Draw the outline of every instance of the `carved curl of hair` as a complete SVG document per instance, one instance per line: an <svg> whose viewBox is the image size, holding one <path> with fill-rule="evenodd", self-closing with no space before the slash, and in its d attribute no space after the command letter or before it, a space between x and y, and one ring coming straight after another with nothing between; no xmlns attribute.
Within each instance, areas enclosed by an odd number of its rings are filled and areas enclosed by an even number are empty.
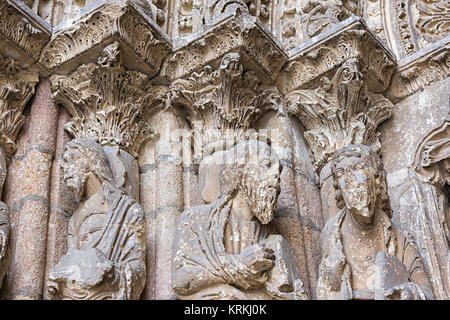
<svg viewBox="0 0 450 320"><path fill-rule="evenodd" d="M271 147L267 144L263 142L255 140L247 140L249 141L240 142L228 151L226 156L230 163L224 164L219 176L220 184L220 192L221 196L228 195L233 195L246 180L246 176L250 171L254 167L262 160L261 156L263 155L269 159L273 157Z"/></svg>
<svg viewBox="0 0 450 320"><path fill-rule="evenodd" d="M65 149L66 151L70 149L75 150L79 152L88 159L90 165L90 169L102 182L107 181L112 184L116 185L109 161L102 147L97 143L94 140L82 138L77 139L73 139L66 145Z"/></svg>
<svg viewBox="0 0 450 320"><path fill-rule="evenodd" d="M331 160L331 169L333 176L333 183L336 193L335 198L337 202L337 208L342 209L346 206L335 173L336 165L347 157L357 157L362 158L372 171L375 177L376 189L378 194L377 203L378 208L382 210L392 219L392 212L389 199L386 180L386 173L383 167L383 164L380 158L374 150L367 146L359 144L354 144L340 149L335 152Z"/></svg>

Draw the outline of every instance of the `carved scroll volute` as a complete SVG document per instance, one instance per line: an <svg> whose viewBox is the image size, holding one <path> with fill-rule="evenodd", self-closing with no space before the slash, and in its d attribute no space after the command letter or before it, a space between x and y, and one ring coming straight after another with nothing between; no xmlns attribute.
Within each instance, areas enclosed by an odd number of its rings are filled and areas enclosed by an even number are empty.
<svg viewBox="0 0 450 320"><path fill-rule="evenodd" d="M194 142L198 147L196 158L201 157L201 153L208 153L208 148L228 140L238 141L244 139L245 132L250 129L259 116L268 110L279 110L281 103L281 96L275 87L264 85L253 70L245 71L241 62L241 56L237 53L228 53L222 59L219 67L215 70L209 65L205 66L202 72L198 73L194 72L190 78L176 80L171 85L168 96L168 105L175 106L183 106L187 111L189 120L194 128Z"/></svg>
<svg viewBox="0 0 450 320"><path fill-rule="evenodd" d="M432 184L446 194L450 200L450 115L449 113L441 126L431 131L422 141L419 145L415 155L414 164L414 172L420 181Z"/></svg>
<svg viewBox="0 0 450 320"><path fill-rule="evenodd" d="M71 121L66 124L65 129L75 138L86 138L91 139L103 146L108 155L121 158L137 158L141 146L149 139L156 138L156 134L143 119L145 113L155 104L162 100L165 92L162 87L152 87L147 76L139 72L126 70L121 62L119 44L115 42L104 49L97 62L83 65L74 72L68 76L55 75L50 78L55 102L62 104L72 116ZM138 185L131 186L129 181L128 186L133 189L132 195L138 200ZM135 161L121 159L120 162L129 164ZM138 174L136 165L132 165L134 172L133 176ZM117 171L124 171L120 167ZM127 173L130 179L130 172Z"/></svg>
<svg viewBox="0 0 450 320"><path fill-rule="evenodd" d="M314 154L316 170L319 172L336 150L351 144L361 144L368 145L378 151L382 151L376 130L379 124L391 117L392 102L380 94L369 92L365 84L365 80L358 61L352 58L346 61L337 71L331 80L324 75L320 80L320 84L313 89L305 89L297 90L287 94L287 111L297 116L306 128L305 137Z"/></svg>

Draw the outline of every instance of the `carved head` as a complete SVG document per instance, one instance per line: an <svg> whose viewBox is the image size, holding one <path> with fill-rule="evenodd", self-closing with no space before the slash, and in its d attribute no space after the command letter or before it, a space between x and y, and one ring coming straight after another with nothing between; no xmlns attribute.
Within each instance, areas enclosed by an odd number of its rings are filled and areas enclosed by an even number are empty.
<svg viewBox="0 0 450 320"><path fill-rule="evenodd" d="M363 145L350 145L336 151L331 160L331 168L333 176L336 193L337 206L341 209L345 207L352 213L369 219L373 218L377 208L384 210L392 218L387 190L387 187L384 168L380 158L370 147Z"/></svg>
<svg viewBox="0 0 450 320"><path fill-rule="evenodd" d="M89 139L72 139L65 147L61 165L63 172L64 181L67 187L75 192L76 201L80 202L84 192L84 188L90 174L94 174L101 182L108 182L115 185L114 179L108 158L100 145L94 141Z"/></svg>
<svg viewBox="0 0 450 320"><path fill-rule="evenodd" d="M240 55L241 54L232 52L227 54L222 58L221 63L219 68L220 72L224 73L224 74L234 78L237 77L241 76L243 72L243 68L240 62Z"/></svg>
<svg viewBox="0 0 450 320"><path fill-rule="evenodd" d="M239 190L245 194L247 203L250 207L253 213L263 224L267 224L274 218L275 208L280 190L280 173L281 167L277 156L269 145L263 142L254 140L249 140L237 144L226 153L225 159L225 163L219 175L220 183L221 195L235 195Z"/></svg>

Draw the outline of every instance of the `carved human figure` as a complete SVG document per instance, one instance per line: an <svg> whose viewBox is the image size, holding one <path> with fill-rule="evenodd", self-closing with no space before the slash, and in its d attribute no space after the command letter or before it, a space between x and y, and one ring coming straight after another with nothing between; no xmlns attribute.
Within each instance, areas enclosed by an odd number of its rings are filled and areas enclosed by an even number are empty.
<svg viewBox="0 0 450 320"><path fill-rule="evenodd" d="M145 256L145 229L144 216L142 207L119 187L114 178L108 158L101 146L92 140L88 139L74 139L66 145L62 161L62 169L66 186L73 191L79 204L69 222L68 235L68 251L50 273L47 288L50 299L138 299L144 287L146 277Z"/></svg>
<svg viewBox="0 0 450 320"><path fill-rule="evenodd" d="M418 248L410 234L404 235L391 223L392 212L390 206L384 169L380 158L370 147L362 145L350 145L335 152L331 161L337 204L341 211L327 221L321 235L322 260L319 269L317 293L319 299L380 299L385 300L434 299Z"/></svg>
<svg viewBox="0 0 450 320"><path fill-rule="evenodd" d="M7 266L7 251L9 239L9 210L7 206L4 202L0 201L0 289L6 272ZM0 196L5 180L7 171L7 167L6 163L5 154L2 147L0 147Z"/></svg>
<svg viewBox="0 0 450 320"><path fill-rule="evenodd" d="M251 140L238 143L229 150L221 153L223 161L217 175L210 175L209 180L218 175L218 181L208 181L207 188L218 184L219 189L218 196L211 203L190 208L184 211L179 220L172 253L172 281L174 292L182 299L306 299L297 261L287 242L282 236L274 234L274 228L270 223L274 217L275 207L280 190L279 178L280 172L279 160L268 144L259 141Z"/></svg>

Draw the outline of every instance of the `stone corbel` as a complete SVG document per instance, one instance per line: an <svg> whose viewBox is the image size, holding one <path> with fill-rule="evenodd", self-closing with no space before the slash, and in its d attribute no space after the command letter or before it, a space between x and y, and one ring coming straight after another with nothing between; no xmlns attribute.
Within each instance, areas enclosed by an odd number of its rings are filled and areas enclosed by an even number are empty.
<svg viewBox="0 0 450 320"><path fill-rule="evenodd" d="M28 71L22 68L21 64L9 57L5 57L0 54L0 145L8 163L16 150L15 140L25 121L25 117L22 113L27 103L34 93L35 84L40 80L37 73Z"/></svg>
<svg viewBox="0 0 450 320"><path fill-rule="evenodd" d="M123 54L122 61L125 66L141 72L151 77L158 73L162 61L172 48L171 41L154 20L153 7L144 1L135 0L123 1L113 1L100 0L83 9L76 18L66 21L55 27L51 41L44 48L39 61L51 72L64 73L70 73L80 65L92 62L92 57L98 57L104 47L116 41L120 43Z"/></svg>
<svg viewBox="0 0 450 320"><path fill-rule="evenodd" d="M131 189L129 193L138 201L138 182L134 181L125 181L125 179L138 179L137 159L140 147L149 139L156 138L157 135L144 120L146 112L154 106L161 103L165 94L165 89L161 87L153 87L147 75L136 71L127 70L122 63L120 43L117 41L105 48L96 63L84 64L68 76L62 75L55 75L50 78L54 101L63 105L72 116L71 121L67 123L65 129L75 138L86 138L91 139L102 145L109 157L119 157L123 165L123 168L113 168L123 172L116 172L116 176L123 177L117 183ZM129 170L133 171L125 174Z"/></svg>
<svg viewBox="0 0 450 320"><path fill-rule="evenodd" d="M52 29L50 25L32 11L23 1L17 0L0 0L0 52L12 57L16 60L20 61L24 66L30 65L37 61L45 44L50 40Z"/></svg>
<svg viewBox="0 0 450 320"><path fill-rule="evenodd" d="M391 53L385 48L379 39L368 30L363 20L353 17L336 26L313 41L308 41L298 48L280 74L280 89L285 95L288 112L297 116L306 128L305 137L314 155L316 169L318 174L337 149L353 144L363 144L371 146L376 150L381 149L376 130L378 125L390 117L393 104L382 94L388 86L395 64L395 60Z"/></svg>
<svg viewBox="0 0 450 320"><path fill-rule="evenodd" d="M253 70L265 82L274 82L280 70L288 59L281 45L257 18L253 16L242 6L236 5L220 14L204 26L200 31L185 39L180 39L179 43L175 43L175 48L165 61L162 67L160 75L171 81L181 78L187 78L194 72L200 73L206 65L217 66L224 55L231 52L239 53L248 68Z"/></svg>

